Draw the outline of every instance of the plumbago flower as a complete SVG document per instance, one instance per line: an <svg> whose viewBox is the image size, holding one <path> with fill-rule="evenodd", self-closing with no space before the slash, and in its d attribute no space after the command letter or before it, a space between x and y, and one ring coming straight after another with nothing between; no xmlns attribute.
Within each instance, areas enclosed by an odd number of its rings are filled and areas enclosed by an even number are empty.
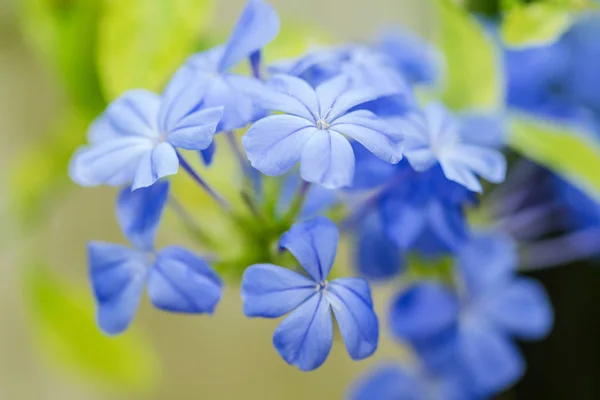
<svg viewBox="0 0 600 400"><path fill-rule="evenodd" d="M72 158L69 168L71 179L81 186L111 185L116 186L131 184L133 190L154 184L158 179L177 173L181 157L176 148L201 151L207 149L211 144L223 111L223 107L204 107L205 81L189 80L182 76L176 76L169 84L162 96L146 90L140 89L128 91L108 106L107 110L101 115L91 127L88 136L89 144L78 149Z"/></svg>
<svg viewBox="0 0 600 400"><path fill-rule="evenodd" d="M280 238L280 246L288 250L295 256L308 275L303 275L285 268L269 264L251 265L245 272L242 279L242 298L244 302L244 313L249 317L277 318L290 313L274 332L273 344L285 361L305 371L316 369L326 360L332 346L333 334L332 309L335 316L347 349L352 359L357 360L363 359L374 353L377 347L379 333L377 317L374 312L369 285L365 280L358 278L342 278L328 282L327 278L333 265L338 245L338 230L334 223L323 217L317 217L309 221L296 224Z"/></svg>
<svg viewBox="0 0 600 400"><path fill-rule="evenodd" d="M460 251L457 266L457 290L453 291L444 284L428 281L417 282L399 295L393 302L390 313L390 327L396 337L410 343L427 365L438 370L458 369L465 378L473 399L491 396L506 388L518 380L524 372L524 361L515 345L510 341L510 335L523 339L540 339L548 333L552 326L553 315L542 285L531 279L515 276L514 272L518 262L514 244L506 237L495 235L482 235L473 239Z"/></svg>
<svg viewBox="0 0 600 400"><path fill-rule="evenodd" d="M334 189L352 185L355 165L355 159L351 144L343 135L348 136L362 144L379 158L390 163L398 163L402 157L402 133L392 127L369 111L365 110L351 111L354 107L382 96L382 92L373 88L363 89L350 89L350 79L346 76L340 76L326 82L314 89L306 82L298 78L285 75L278 75L271 80L269 86L254 85L248 88L263 108L284 113L266 117L253 124L243 138L243 145L252 166L268 176L275 176L284 174L300 162L300 174L305 181L319 184L327 188Z"/></svg>
<svg viewBox="0 0 600 400"><path fill-rule="evenodd" d="M466 136L461 135L461 123L449 113L444 106L438 103L434 103L425 107L422 111L416 112L405 118L396 120L397 126L401 127L406 136L405 147L405 154L412 167L418 171L424 171L439 164L444 174L448 179L456 182L475 192L483 192L482 187L476 175L481 176L491 182L500 183L504 180L506 173L506 161L502 154L496 150L467 140Z"/></svg>
<svg viewBox="0 0 600 400"><path fill-rule="evenodd" d="M152 186L134 191L126 187L119 195L117 205L117 219L124 234L135 247L132 249L122 245L100 242L89 242L88 249L90 278L97 304L97 319L99 327L109 335L119 334L128 328L137 310L146 284L151 302L156 308L171 312L201 314L213 312L221 297L222 291L222 282L206 261L184 248L173 246L155 252L154 247L155 234L168 196L169 182L159 182Z"/></svg>

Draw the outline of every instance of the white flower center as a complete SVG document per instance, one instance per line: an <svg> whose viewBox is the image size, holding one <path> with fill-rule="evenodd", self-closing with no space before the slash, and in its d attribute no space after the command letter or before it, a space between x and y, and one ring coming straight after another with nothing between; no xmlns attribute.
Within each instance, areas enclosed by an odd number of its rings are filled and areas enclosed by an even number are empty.
<svg viewBox="0 0 600 400"><path fill-rule="evenodd" d="M317 290L315 291L327 290L328 286L328 281L324 280L317 284L315 289Z"/></svg>
<svg viewBox="0 0 600 400"><path fill-rule="evenodd" d="M316 121L316 127L320 130L327 130L330 126L330 124L324 119L322 118Z"/></svg>

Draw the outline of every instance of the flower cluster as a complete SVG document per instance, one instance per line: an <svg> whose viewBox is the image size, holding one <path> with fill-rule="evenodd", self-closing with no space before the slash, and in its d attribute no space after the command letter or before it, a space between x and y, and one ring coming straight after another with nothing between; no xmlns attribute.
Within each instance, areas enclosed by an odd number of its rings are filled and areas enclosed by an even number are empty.
<svg viewBox="0 0 600 400"><path fill-rule="evenodd" d="M403 32L389 32L373 42L314 49L295 59L277 61L265 66L261 52L277 35L281 24L274 9L263 0L249 0L226 44L188 57L159 95L143 89L130 90L114 101L89 129L88 144L75 152L70 165L70 178L82 186L105 185L123 187L117 199L117 218L122 231L134 248L95 242L89 243L89 267L100 329L111 335L125 331L136 313L146 284L152 305L167 312L213 314L222 294L222 282L215 270L233 282L240 278L244 314L249 317L276 318L286 316L273 334L273 345L285 362L307 372L323 365L334 342L334 317L350 358L359 361L376 353L380 330L369 283L403 276L405 284L393 300L387 318L394 338L414 351L414 363L410 369L390 364L359 382L349 394L355 399L436 398L480 398L490 396L513 384L524 372L524 363L510 338L538 339L546 334L552 325L552 313L543 290L537 282L516 276L518 260L512 241L498 233L479 233L470 227L464 212L477 205L485 186L504 182L508 163L501 152L505 124L497 115L473 112L454 112L439 102L419 103L414 89L437 82L441 74L438 52L420 40ZM182 210L169 180L181 167L217 204L250 244L244 258L225 262L214 243L200 239L199 247L210 250L210 257L197 255L177 246L155 251L155 235L166 205ZM197 154L208 169L221 151L214 146L215 135L225 135L239 161L243 184L239 189L244 211L215 191L194 165ZM336 258L340 233L352 238L356 277L329 279ZM234 73L243 60L249 61L251 76ZM235 130L244 133L239 149Z"/></svg>

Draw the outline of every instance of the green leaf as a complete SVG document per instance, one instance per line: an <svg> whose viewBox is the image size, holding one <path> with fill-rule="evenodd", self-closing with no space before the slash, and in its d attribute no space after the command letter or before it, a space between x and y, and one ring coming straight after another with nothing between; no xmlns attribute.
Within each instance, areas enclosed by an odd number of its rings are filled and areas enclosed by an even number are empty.
<svg viewBox="0 0 600 400"><path fill-rule="evenodd" d="M200 41L200 35L208 26L212 14L213 0L104 0L104 7L99 29L98 64L103 90L107 99L114 99L128 89L143 88L158 91L166 84L170 76L196 48L196 43Z"/></svg>
<svg viewBox="0 0 600 400"><path fill-rule="evenodd" d="M38 223L47 213L47 209L62 191L69 185L68 164L71 157L76 148L84 142L88 119L80 116L75 112L71 111L57 121L47 134L43 136L34 144L26 148L18 158L16 164L11 167L14 172L9 182L9 206L16 215L18 221L27 227Z"/></svg>
<svg viewBox="0 0 600 400"><path fill-rule="evenodd" d="M552 170L580 188L600 201L600 144L590 136L571 127L553 124L549 122L534 119L523 116L517 116L512 121L509 138L509 144L512 148L526 157Z"/></svg>
<svg viewBox="0 0 600 400"><path fill-rule="evenodd" d="M84 110L91 115L97 114L104 108L105 104L101 94L96 68L96 37L98 17L101 6L101 0L89 0L85 1L69 0L22 0L16 3L20 6L21 24L27 38L32 44L57 71L65 85L71 101L78 109Z"/></svg>
<svg viewBox="0 0 600 400"><path fill-rule="evenodd" d="M436 6L439 19L438 45L445 57L446 65L446 76L445 89L442 97L446 104L452 108L458 110L471 108L486 109L495 109L501 106L504 97L501 73L501 64L496 46L483 27L466 11L450 0L433 0Z"/></svg>
<svg viewBox="0 0 600 400"><path fill-rule="evenodd" d="M153 350L144 336L134 328L118 337L107 337L96 326L91 294L89 290L69 283L46 267L37 265L24 271L24 291L27 301L29 321L31 325L30 332L43 357L54 366L59 366L64 372L91 383L97 383L99 387L122 391L143 391L152 387L158 376L158 364Z"/></svg>
<svg viewBox="0 0 600 400"><path fill-rule="evenodd" d="M501 35L504 42L509 46L516 47L535 46L539 46L554 42L569 28L573 19L569 9L563 6L547 3L538 2L514 6L506 14L501 27Z"/></svg>

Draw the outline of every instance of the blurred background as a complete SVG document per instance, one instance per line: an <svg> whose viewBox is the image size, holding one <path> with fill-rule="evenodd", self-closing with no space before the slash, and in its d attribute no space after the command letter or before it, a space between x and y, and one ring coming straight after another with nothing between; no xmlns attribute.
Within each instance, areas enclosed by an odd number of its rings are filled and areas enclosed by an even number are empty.
<svg viewBox="0 0 600 400"><path fill-rule="evenodd" d="M83 190L68 182L67 163L72 150L85 141L86 126L117 93L130 86L160 86L188 54L224 40L245 2L241 0L181 0L181 9L161 8L162 1L136 0L0 0L0 224L0 399L271 399L339 399L360 373L379 360L404 357L402 350L385 339L375 358L359 363L352 362L341 346L335 346L325 366L308 375L284 364L271 346L271 335L278 321L250 320L242 315L238 288L229 286L214 317L185 317L156 312L144 303L132 329L117 339L105 338L95 326L91 293L87 283L85 244L90 238L120 243L124 242L113 215L113 188ZM549 339L523 347L529 366L525 379L502 398L589 399L600 397L600 292L597 263L592 261L535 273L549 291L556 314L556 326ZM313 44L367 39L386 26L402 26L432 39L437 20L430 2L419 0L272 0L282 19L284 32L272 48L274 56L291 56ZM158 239L161 244L186 243L176 222L168 220ZM226 172L232 161L223 159L211 177L227 191ZM388 287L377 291L376 305L384 311ZM101 2L109 5L100 13Z"/></svg>

